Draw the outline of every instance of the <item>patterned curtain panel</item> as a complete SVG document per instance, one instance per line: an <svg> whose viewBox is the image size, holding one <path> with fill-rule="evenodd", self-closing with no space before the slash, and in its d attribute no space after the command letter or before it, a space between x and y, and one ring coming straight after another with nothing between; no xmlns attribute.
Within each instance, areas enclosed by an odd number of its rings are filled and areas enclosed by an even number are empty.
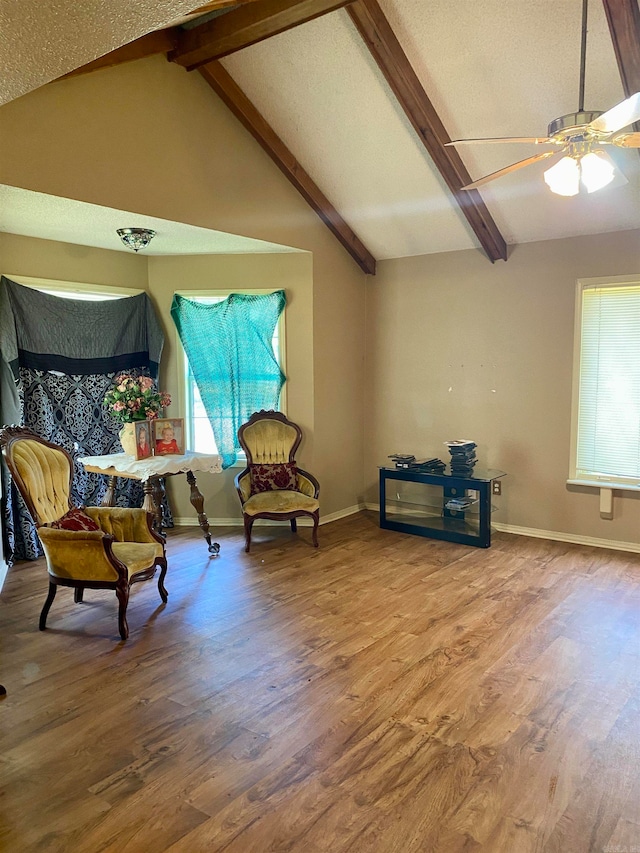
<svg viewBox="0 0 640 853"><path fill-rule="evenodd" d="M122 371L156 377L163 343L163 335L147 294L106 301L72 300L40 293L3 278L0 282L0 344L2 379L0 402L0 421L21 424L68 451L73 458L122 452L118 436L120 425L103 410L102 402L116 375ZM3 508L7 550L12 560L35 559L42 553L29 513L3 466L5 504ZM105 476L86 472L81 464L75 464L72 500L78 504L99 504L107 488ZM143 499L140 482L122 478L117 481L116 504L120 506L140 506ZM172 526L170 512L165 508L165 523Z"/></svg>
<svg viewBox="0 0 640 853"><path fill-rule="evenodd" d="M199 303L174 294L171 313L184 348L207 415L211 424L223 469L235 463L240 447L237 437L238 429L255 411L276 409L285 377L274 355L272 341L276 324L286 303L285 293L281 290L263 295L231 294L223 301L213 304Z"/></svg>

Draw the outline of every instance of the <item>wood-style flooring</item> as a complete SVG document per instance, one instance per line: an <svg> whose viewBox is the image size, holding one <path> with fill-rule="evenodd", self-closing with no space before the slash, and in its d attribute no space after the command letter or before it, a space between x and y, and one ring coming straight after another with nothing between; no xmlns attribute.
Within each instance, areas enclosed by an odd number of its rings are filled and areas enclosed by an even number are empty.
<svg viewBox="0 0 640 853"><path fill-rule="evenodd" d="M130 640L118 641L115 595L87 590L83 604L73 604L73 591L60 588L43 634L36 627L48 584L43 561L15 565L0 597L0 679L9 694L0 704L0 850L7 851L170 853L417 853L475 851L486 853L630 853L640 851L640 556L496 533L489 551L379 530L375 514L364 513L321 527L319 550L311 548L309 528L294 534L286 527L255 528L251 555L244 554L241 529L215 530L222 556L210 560L198 528L169 532L168 605L162 606L154 581L133 587L128 614Z"/></svg>

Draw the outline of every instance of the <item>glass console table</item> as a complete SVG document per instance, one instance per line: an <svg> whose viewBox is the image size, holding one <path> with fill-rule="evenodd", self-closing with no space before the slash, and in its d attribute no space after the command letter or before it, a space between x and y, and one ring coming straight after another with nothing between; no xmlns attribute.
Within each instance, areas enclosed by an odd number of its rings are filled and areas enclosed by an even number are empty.
<svg viewBox="0 0 640 853"><path fill-rule="evenodd" d="M491 531L490 525L492 482L504 476L505 472L493 469L485 470L475 468L472 474L451 473L448 465L443 473L429 473L416 470L387 467L380 467L380 527L387 529L484 548L490 547Z"/></svg>

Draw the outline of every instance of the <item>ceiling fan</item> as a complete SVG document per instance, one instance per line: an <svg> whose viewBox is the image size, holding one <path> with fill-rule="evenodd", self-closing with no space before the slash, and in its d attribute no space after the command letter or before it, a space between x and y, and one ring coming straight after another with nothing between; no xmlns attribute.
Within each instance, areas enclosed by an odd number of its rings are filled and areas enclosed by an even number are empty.
<svg viewBox="0 0 640 853"><path fill-rule="evenodd" d="M455 140L445 144L455 146L468 144L497 143L531 143L537 145L553 146L553 150L548 150L534 155L483 177L461 188L465 190L475 189L489 182L541 160L553 157L554 163L544 174L545 181L553 193L568 196L576 195L579 191L581 181L589 193L602 188L613 180L615 172L614 163L603 149L607 144L623 148L640 148L640 133L629 130L631 124L640 120L640 92L636 93L607 111L584 111L584 93L587 27L587 0L583 0L582 19L579 99L578 111L555 119L548 125L547 137L514 137L467 139Z"/></svg>

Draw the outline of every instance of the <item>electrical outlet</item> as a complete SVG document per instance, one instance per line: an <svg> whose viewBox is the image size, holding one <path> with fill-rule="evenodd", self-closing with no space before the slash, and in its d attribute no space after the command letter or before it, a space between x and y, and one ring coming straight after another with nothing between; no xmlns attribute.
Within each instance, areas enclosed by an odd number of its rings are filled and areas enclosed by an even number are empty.
<svg viewBox="0 0 640 853"><path fill-rule="evenodd" d="M501 482L498 478L498 480L492 480L492 494L497 496L501 495Z"/></svg>

